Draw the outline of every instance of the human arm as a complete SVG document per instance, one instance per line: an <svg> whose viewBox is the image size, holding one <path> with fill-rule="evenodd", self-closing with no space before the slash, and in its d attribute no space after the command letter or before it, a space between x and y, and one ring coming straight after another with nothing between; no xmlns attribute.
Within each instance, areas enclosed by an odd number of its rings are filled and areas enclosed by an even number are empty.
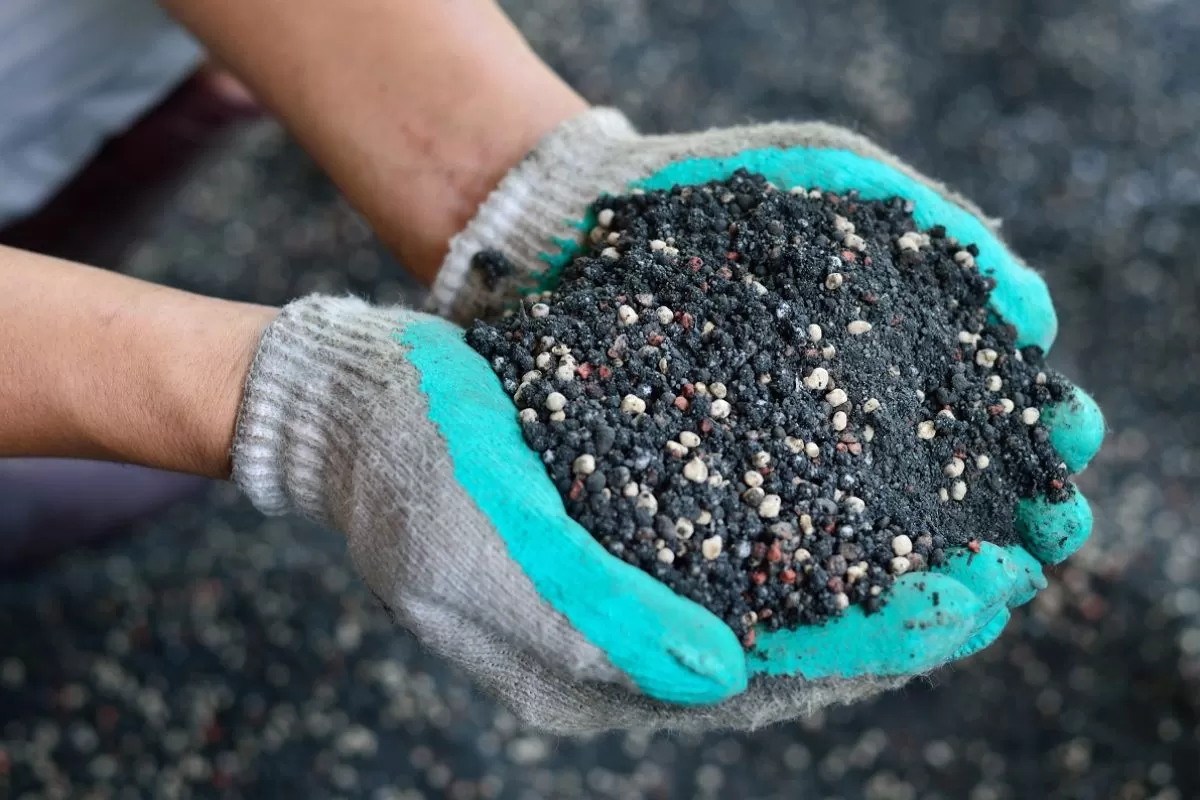
<svg viewBox="0 0 1200 800"><path fill-rule="evenodd" d="M233 479L266 514L297 513L342 532L368 585L402 623L433 648L503 693L528 717L556 711L552 704L520 702L534 675L558 675L585 686L631 685L655 698L682 703L716 702L742 689L746 678L741 649L731 631L712 615L608 554L565 514L552 484L520 437L508 400L481 358L466 347L460 329L404 308L378 308L353 299L307 298L280 310L201 297L75 264L3 248L0 261L0 456L61 456L115 460ZM510 492L508 467L519 463L531 479L520 494ZM550 715L544 725L571 725Z"/></svg>
<svg viewBox="0 0 1200 800"><path fill-rule="evenodd" d="M101 270L10 248L0 248L0 456L53 456L113 460L214 477L228 477L230 448L243 382L261 330L277 310L194 295Z"/></svg>
<svg viewBox="0 0 1200 800"><path fill-rule="evenodd" d="M431 3L357 0L336 4L317 2L163 0L164 4L278 112L417 276L430 283L451 236L462 227L506 170L561 120L586 108L586 104L538 59L491 0L455 0ZM257 329L270 312L246 313L244 306L194 296L26 253L5 249L0 252L0 281L6 333L0 374L17 376L1 389L6 416L0 422L0 454L87 455L215 475L229 472L223 456L233 429L228 419L219 435L195 429L216 416L184 413L215 401L210 389L229 381L202 381L195 392L172 368L195 361L198 371L227 369L225 364L202 364L246 324ZM129 342L142 347L159 340L173 345L125 362L119 359ZM224 325L186 330L204 315L232 318ZM101 336L71 337L97 319L104 320ZM128 393L148 381L160 381L143 399ZM52 362L27 358L38 350L57 354ZM167 364L156 365L155 357L175 350ZM225 389L224 412L237 401ZM161 335L140 339L141 332L161 329Z"/></svg>
<svg viewBox="0 0 1200 800"><path fill-rule="evenodd" d="M411 271L425 283L431 283L451 237L462 228L509 168L560 122L587 109L587 104L538 59L493 0L346 0L334 4L320 0L161 0L222 62L239 75L284 122Z"/></svg>

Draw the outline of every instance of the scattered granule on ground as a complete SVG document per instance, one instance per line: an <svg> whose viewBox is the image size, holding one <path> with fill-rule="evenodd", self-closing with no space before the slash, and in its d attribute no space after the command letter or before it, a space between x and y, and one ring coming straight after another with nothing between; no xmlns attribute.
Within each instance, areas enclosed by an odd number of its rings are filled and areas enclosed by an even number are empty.
<svg viewBox="0 0 1200 800"><path fill-rule="evenodd" d="M750 647L756 624L771 629L819 623L858 603L876 611L896 576L942 563L948 548L1013 541L1017 499L1043 495L1060 502L1072 493L1065 466L1040 422L1041 407L1063 398L1067 384L1045 368L1039 348L1016 349L1014 330L989 318L986 303L994 283L975 268L976 246L953 240L941 227L918 232L907 200L871 201L805 189L778 190L759 177L741 171L727 181L600 199L586 251L567 266L556 289L535 295L497 321L475 323L467 341L487 359L518 408L526 442L540 454L571 515L613 553L721 616Z"/></svg>

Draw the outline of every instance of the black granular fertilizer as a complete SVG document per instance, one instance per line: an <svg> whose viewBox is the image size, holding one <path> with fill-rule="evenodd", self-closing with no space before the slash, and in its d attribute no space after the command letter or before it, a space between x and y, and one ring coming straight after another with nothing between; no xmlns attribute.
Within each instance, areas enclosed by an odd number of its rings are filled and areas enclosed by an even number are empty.
<svg viewBox="0 0 1200 800"><path fill-rule="evenodd" d="M481 274L486 287L493 290L497 288L503 280L515 272L515 267L507 256L495 250L487 250L477 253L472 260L472 268Z"/></svg>
<svg viewBox="0 0 1200 800"><path fill-rule="evenodd" d="M822 622L855 603L876 610L896 576L943 562L947 548L1013 541L1016 500L1041 495L1060 502L1073 492L1063 463L1038 420L1041 406L1063 398L1067 384L1045 368L1039 348L1015 349L1012 327L989 321L986 303L994 282L974 268L975 245L953 241L940 227L918 233L906 200L871 201L805 190L781 191L744 171L725 182L600 199L587 252L566 266L557 289L534 296L495 323L477 322L468 333L469 344L485 356L518 406L526 440L542 457L572 516L610 551L716 613L752 647L755 622L772 629ZM486 254L478 262L492 271L500 258Z"/></svg>

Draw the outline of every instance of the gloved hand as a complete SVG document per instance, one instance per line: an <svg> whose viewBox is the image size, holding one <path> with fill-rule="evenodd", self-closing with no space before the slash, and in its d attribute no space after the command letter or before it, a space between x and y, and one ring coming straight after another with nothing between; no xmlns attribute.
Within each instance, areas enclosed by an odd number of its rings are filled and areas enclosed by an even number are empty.
<svg viewBox="0 0 1200 800"><path fill-rule="evenodd" d="M461 330L441 319L403 309L373 307L360 301L317 296L289 304L263 333L246 385L233 451L233 477L260 510L270 514L294 511L346 533L354 562L381 602L427 646L459 665L531 723L562 733L632 726L750 727L880 691L948 660L1006 601L1001 592L968 589L961 575L907 575L899 580L884 611L868 617L854 610L833 625L762 637L766 662L748 658L731 630L717 617L609 553L565 513L563 504L540 459L524 442L511 402L487 363L466 344ZM996 571L984 558L961 570L967 581ZM756 681L745 691L751 672L795 676Z"/></svg>
<svg viewBox="0 0 1200 800"><path fill-rule="evenodd" d="M684 705L718 702L746 688L744 651L731 630L712 614L611 555L564 512L562 501L536 453L525 446L511 402L485 360L467 346L461 330L442 319L396 307L377 308L355 299L314 296L289 304L264 330L246 383L233 449L233 478L264 514L297 513L346 533L353 560L371 589L403 626L506 700L519 714L547 727L570 731L591 726L566 709L585 701L564 688L563 697L543 706L540 695L550 673L567 688L576 684L613 685L620 696L642 695Z"/></svg>
<svg viewBox="0 0 1200 800"><path fill-rule="evenodd" d="M997 315L1017 329L1019 346L1034 344L1048 350L1056 335L1057 321L1045 282L1003 245L993 224L976 207L856 134L826 124L772 125L712 131L693 135L642 137L615 111L598 109L563 125L544 140L502 183L453 243L432 294L433 310L462 322L496 313L522 291L551 288L563 266L582 250L581 239L595 223L588 208L600 196L726 179L742 167L782 187L804 186L842 193L856 189L865 200L902 196L915 202L915 218L922 229L942 224L950 235L979 246L978 267L998 281L991 300ZM827 626L760 634L755 651L746 658L749 689L717 707L681 709L641 701L610 689L577 685L552 672L533 694L536 706L525 715L562 727L579 729L637 725L752 727L801 714L827 703L858 699L990 644L1001 633L1013 607L1028 601L1046 584L1041 565L1061 562L1085 542L1093 523L1087 501L1076 491L1073 501L1057 504L1034 500L1022 502L1017 514L1023 546L1003 548L984 543L979 553L955 552L936 572L903 576L882 612L868 616L856 608ZM1043 414L1051 439L1073 473L1081 471L1099 448L1105 428L1095 401L1076 388L1067 400ZM475 273L469 265L478 251L501 250L517 267L516 273L502 280Z"/></svg>

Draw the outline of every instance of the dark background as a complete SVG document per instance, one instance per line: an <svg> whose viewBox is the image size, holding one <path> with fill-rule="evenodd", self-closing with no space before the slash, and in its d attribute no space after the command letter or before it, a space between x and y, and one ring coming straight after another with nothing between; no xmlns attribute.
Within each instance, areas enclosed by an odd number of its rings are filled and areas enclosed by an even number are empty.
<svg viewBox="0 0 1200 800"><path fill-rule="evenodd" d="M263 520L227 486L161 514L115 545L71 557L0 586L0 798L363 798L385 800L570 797L920 800L1082 798L1181 800L1200 797L1200 552L1194 496L1200 475L1198 279L1193 232L1200 216L1200 5L1186 0L990 0L986 3L865 0L593 0L514 0L504 3L538 50L592 101L621 106L648 132L787 118L826 118L856 127L1003 218L1010 242L1048 276L1063 327L1052 362L1096 395L1112 427L1106 448L1080 483L1097 508L1094 539L986 653L882 700L746 736L613 735L580 742L554 741L528 732L393 629L349 570L338 537L292 520ZM132 239L109 262L132 274L221 296L277 303L304 292L353 289L387 301L415 297L409 283L313 165L273 122L243 124L137 220Z"/></svg>

